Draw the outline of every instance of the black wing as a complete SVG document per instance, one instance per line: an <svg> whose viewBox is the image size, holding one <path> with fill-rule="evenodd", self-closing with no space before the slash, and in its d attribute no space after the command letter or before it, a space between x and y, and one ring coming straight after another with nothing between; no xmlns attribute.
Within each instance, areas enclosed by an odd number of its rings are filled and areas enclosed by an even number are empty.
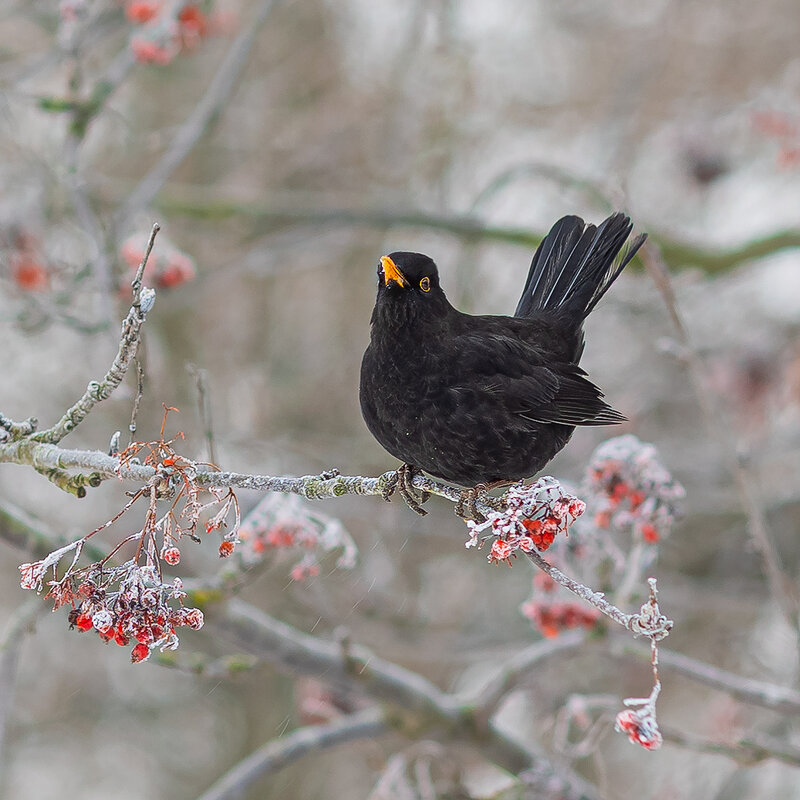
<svg viewBox="0 0 800 800"><path fill-rule="evenodd" d="M445 382L453 393L470 392L485 393L494 403L520 419L538 423L554 423L573 426L606 425L623 422L626 418L604 402L602 391L589 380L583 370L573 363L549 361L537 347L508 334L483 332L458 336L455 340L457 356L442 372Z"/></svg>

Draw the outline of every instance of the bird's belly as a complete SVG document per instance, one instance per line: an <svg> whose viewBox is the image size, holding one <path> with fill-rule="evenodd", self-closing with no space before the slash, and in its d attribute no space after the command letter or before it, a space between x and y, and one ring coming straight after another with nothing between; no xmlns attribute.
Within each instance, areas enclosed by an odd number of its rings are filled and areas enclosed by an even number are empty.
<svg viewBox="0 0 800 800"><path fill-rule="evenodd" d="M474 389L450 389L439 384L421 387L418 378L390 383L384 380L376 392L362 385L362 407L367 424L376 439L395 457L442 479L464 486L501 481L519 480L537 472L565 445L573 429L566 426L530 423L509 412L495 394Z"/></svg>

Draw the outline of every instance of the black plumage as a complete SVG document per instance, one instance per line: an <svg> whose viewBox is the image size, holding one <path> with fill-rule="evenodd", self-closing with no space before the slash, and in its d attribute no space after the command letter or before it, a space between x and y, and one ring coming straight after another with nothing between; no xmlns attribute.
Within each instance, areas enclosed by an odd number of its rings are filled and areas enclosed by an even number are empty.
<svg viewBox="0 0 800 800"><path fill-rule="evenodd" d="M403 463L464 487L519 480L537 473L565 446L577 425L602 425L618 423L626 419L605 402L601 391L578 365L584 346L582 323L644 241L644 235L633 241L621 258L617 258L633 228L628 216L617 212L596 227L575 216L564 217L555 224L536 250L515 316L472 316L451 307L440 285L437 267L428 256L398 251L382 258L378 273L378 294L371 320L371 339L362 361L360 389L361 408L367 426L382 446Z"/></svg>

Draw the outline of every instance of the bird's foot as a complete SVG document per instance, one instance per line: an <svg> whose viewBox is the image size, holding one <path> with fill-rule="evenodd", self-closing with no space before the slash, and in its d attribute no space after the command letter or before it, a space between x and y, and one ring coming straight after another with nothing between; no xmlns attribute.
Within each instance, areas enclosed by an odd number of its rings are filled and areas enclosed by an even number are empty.
<svg viewBox="0 0 800 800"><path fill-rule="evenodd" d="M396 489L404 501L414 512L421 516L428 514L421 506L430 498L430 493L413 486L414 475L421 473L417 468L409 464L403 464L396 472L394 478L388 481L382 496L388 503Z"/></svg>
<svg viewBox="0 0 800 800"><path fill-rule="evenodd" d="M455 507L455 514L465 521L470 519L474 520L480 524L486 521L486 517L477 507L478 502L499 510L503 507L501 499L489 495L488 492L493 489L509 485L509 481L495 481L489 484L479 483L474 487L462 490Z"/></svg>
<svg viewBox="0 0 800 800"><path fill-rule="evenodd" d="M474 487L462 490L460 494L454 510L457 516L466 521L471 519L479 523L486 522L486 517L477 509L477 501L485 499L488 489L487 485L483 483L479 483Z"/></svg>

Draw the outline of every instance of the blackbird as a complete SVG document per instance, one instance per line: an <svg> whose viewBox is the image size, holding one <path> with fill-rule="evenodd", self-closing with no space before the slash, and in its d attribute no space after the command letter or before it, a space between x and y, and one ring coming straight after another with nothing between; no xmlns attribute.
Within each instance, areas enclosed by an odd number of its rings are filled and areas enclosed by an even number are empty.
<svg viewBox="0 0 800 800"><path fill-rule="evenodd" d="M419 470L463 487L496 486L526 478L540 471L568 442L576 426L608 425L626 420L603 400L603 394L578 364L584 348L583 322L646 239L639 235L617 261L633 226L628 216L617 212L595 227L576 216L565 216L556 223L537 248L514 316L468 315L453 308L441 288L436 263L424 254L397 251L380 259L377 297L371 320L371 339L362 360L359 400L366 425L384 449L403 462L399 475L401 494L415 511L426 498L410 485Z"/></svg>

